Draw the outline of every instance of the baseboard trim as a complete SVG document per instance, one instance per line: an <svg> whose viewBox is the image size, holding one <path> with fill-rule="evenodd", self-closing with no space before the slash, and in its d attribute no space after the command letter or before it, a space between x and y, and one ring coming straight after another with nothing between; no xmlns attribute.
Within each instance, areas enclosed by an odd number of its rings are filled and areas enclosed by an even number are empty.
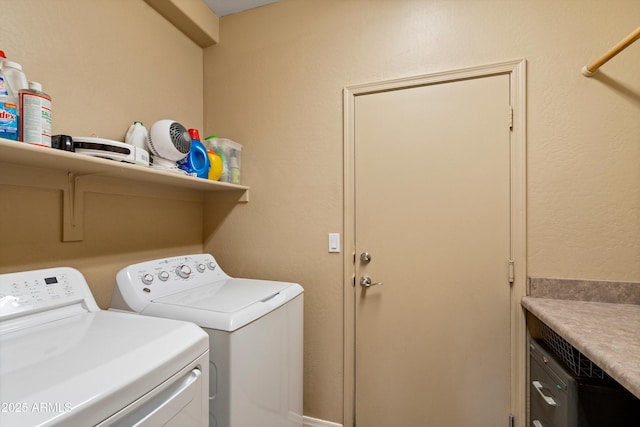
<svg viewBox="0 0 640 427"><path fill-rule="evenodd" d="M343 427L343 425L338 423L331 422L319 419L313 418L307 416L303 416L303 427Z"/></svg>

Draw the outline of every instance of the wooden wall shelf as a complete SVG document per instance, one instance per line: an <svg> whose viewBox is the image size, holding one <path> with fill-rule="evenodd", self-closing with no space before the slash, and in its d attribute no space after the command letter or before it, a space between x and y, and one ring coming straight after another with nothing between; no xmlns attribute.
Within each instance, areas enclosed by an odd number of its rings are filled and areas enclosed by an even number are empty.
<svg viewBox="0 0 640 427"><path fill-rule="evenodd" d="M84 192L91 192L173 198L189 198L198 197L203 201L209 198L204 196L219 192L238 192L238 202L248 202L249 187L240 185L208 180L157 169L38 146L0 138L0 185L11 185L57 189L63 191L63 241L82 241L83 206Z"/></svg>

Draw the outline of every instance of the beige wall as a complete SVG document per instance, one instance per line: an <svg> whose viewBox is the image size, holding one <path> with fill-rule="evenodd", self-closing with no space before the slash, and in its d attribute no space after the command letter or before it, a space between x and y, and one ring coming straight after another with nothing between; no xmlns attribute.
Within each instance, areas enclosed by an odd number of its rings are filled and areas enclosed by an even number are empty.
<svg viewBox="0 0 640 427"><path fill-rule="evenodd" d="M342 422L342 255L327 254L327 232L342 232L342 90L345 86L521 58L528 60L528 266L530 275L611 280L640 280L640 95L640 42L605 65L599 78L586 79L579 70L636 27L640 3L634 0L516 1L486 0L431 1L365 0L289 0L221 19L221 44L202 51L141 0L3 0L2 50L25 67L29 79L41 81L54 101L54 132L122 138L131 120L149 123L168 116L206 133L229 137L243 144L243 182L251 186L251 203L239 206L223 221L232 204L212 199L206 206L203 225L202 202L194 201L179 205L163 199L88 194L85 209L85 241L77 243L60 243L60 192L16 186L0 186L0 271L64 264L76 266L86 273L101 306L108 305L116 269L133 261L200 250L212 251L231 274L299 281L305 288L305 415ZM390 140L390 151L381 156L380 173L391 173L399 165Z"/></svg>
<svg viewBox="0 0 640 427"><path fill-rule="evenodd" d="M327 254L327 232L342 232L342 90L345 86L523 58L528 61L528 274L533 276L640 281L640 43L635 44L602 68L599 78L584 78L579 70L637 27L640 5L637 0L542 0L512 1L492 0L422 1L372 0L284 0L275 4L221 19L220 44L204 50L205 133L229 137L243 144L243 178L251 188L251 202L234 210L215 236L205 235L205 250L215 252L231 274L297 281L305 287L305 415L342 422L342 255ZM380 155L380 173L391 174L403 161L389 140L389 151ZM381 194L379 207L387 208Z"/></svg>
<svg viewBox="0 0 640 427"><path fill-rule="evenodd" d="M21 63L29 79L42 82L44 90L53 97L53 133L88 136L93 135L122 141L129 125L135 120L141 120L148 126L158 119L172 118L189 127L203 128L202 79L203 68L202 49L181 33L142 0L3 0L0 45L9 58ZM197 198L180 204L171 199L87 193L84 208L84 241L61 243L61 191L22 186L0 185L0 272L63 265L79 268L86 276L101 307L108 308L117 270L133 262L157 257L202 251L202 228L203 202ZM33 171L7 167L0 157L0 183L3 176L24 177L25 181L33 177ZM48 177L40 180L46 186Z"/></svg>

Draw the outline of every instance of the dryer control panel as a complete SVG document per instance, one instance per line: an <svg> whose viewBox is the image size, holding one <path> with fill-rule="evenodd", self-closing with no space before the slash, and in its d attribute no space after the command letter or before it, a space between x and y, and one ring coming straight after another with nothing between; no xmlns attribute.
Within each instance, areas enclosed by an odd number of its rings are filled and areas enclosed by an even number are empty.
<svg viewBox="0 0 640 427"><path fill-rule="evenodd" d="M82 274L77 270L67 267L60 267L46 269L0 274L0 321L35 313L39 313L59 307L80 302L84 304L85 310L95 311L99 309Z"/></svg>
<svg viewBox="0 0 640 427"><path fill-rule="evenodd" d="M230 278L219 266L211 254L196 254L184 256L152 260L131 265L119 271L116 277L117 285L110 308L140 312L147 304L155 299L197 287L223 281Z"/></svg>

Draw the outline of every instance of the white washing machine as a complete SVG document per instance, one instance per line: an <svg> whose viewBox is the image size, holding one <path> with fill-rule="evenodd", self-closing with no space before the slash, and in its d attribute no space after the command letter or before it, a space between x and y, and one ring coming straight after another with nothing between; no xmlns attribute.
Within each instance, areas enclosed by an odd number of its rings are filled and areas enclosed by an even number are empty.
<svg viewBox="0 0 640 427"><path fill-rule="evenodd" d="M0 425L16 427L51 426L207 426L208 405L208 337L200 328L190 323L166 319L146 318L129 314L104 311L99 309L81 273L73 268L61 267L0 275Z"/></svg>
<svg viewBox="0 0 640 427"><path fill-rule="evenodd" d="M117 274L117 284L111 304L112 309L127 310L145 315L192 321L203 328L210 337L209 427L302 427L303 311L303 288L298 284L285 282L232 278L223 272L211 254L197 254L144 262L127 267Z"/></svg>

